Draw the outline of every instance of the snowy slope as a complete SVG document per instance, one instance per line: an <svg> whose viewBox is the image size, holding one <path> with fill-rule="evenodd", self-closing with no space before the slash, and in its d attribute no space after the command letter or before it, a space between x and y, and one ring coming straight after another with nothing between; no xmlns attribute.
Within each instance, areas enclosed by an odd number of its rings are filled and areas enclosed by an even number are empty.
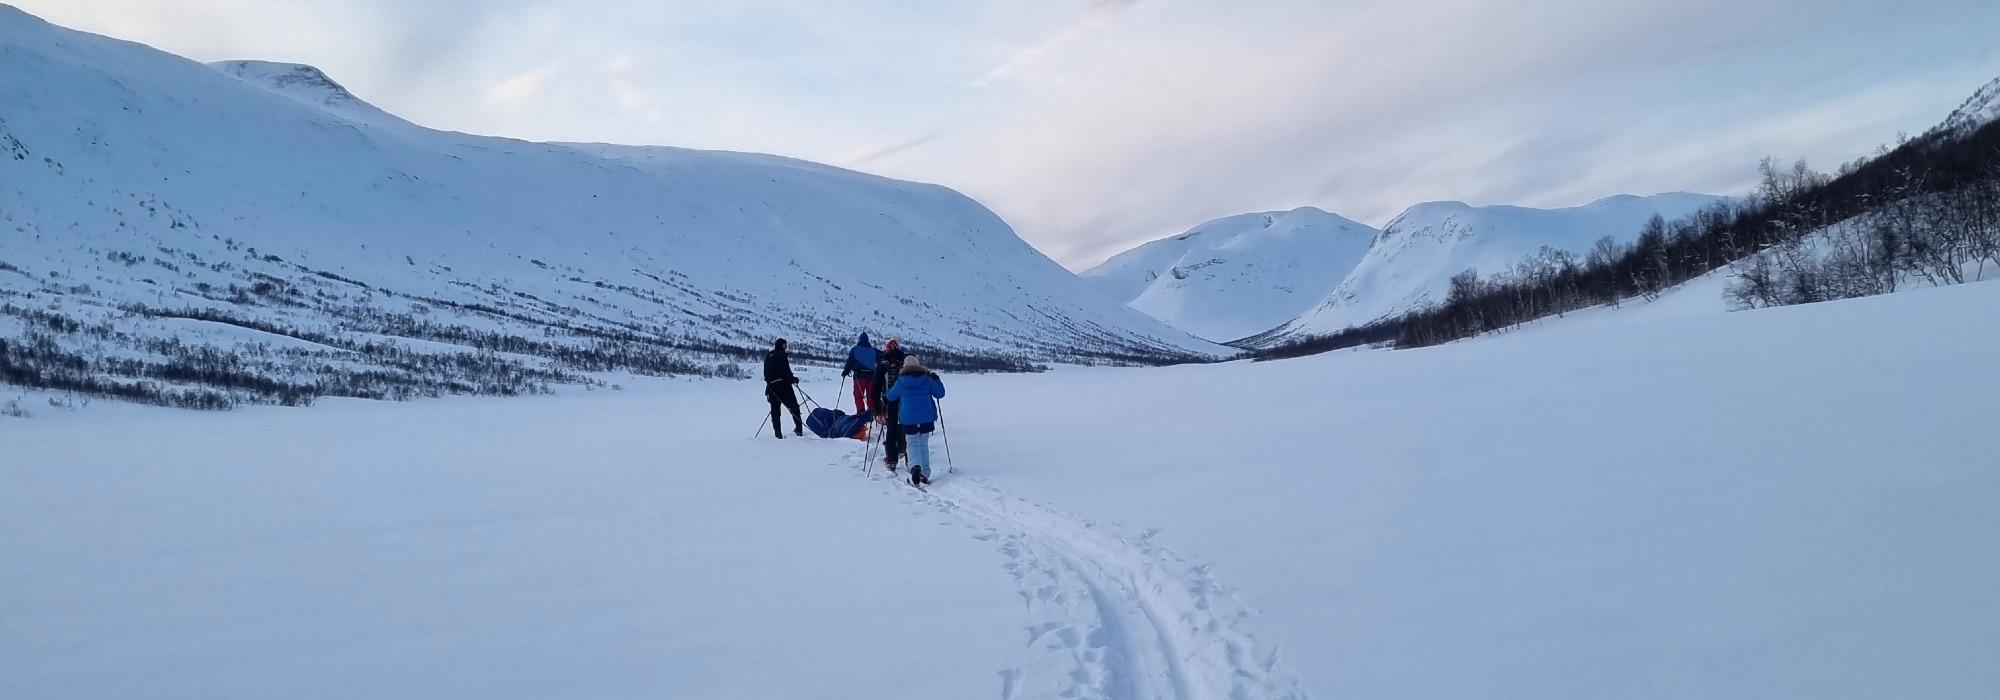
<svg viewBox="0 0 2000 700"><path fill-rule="evenodd" d="M1112 302L1023 242L994 213L954 191L772 156L665 148L536 143L423 129L364 102L312 67L247 61L204 66L147 47L55 27L10 7L0 9L0 196L7 235L0 239L0 290L17 304L147 337L160 309L195 309L344 338L411 337L434 341L450 333L408 331L424 324L581 348L623 343L597 354L614 367L646 341L663 343L695 364L746 357L778 334L800 340L804 352L833 353L859 329L911 338L915 347L975 354L1017 353L1030 360L1173 357L1225 351ZM560 350L535 346L529 354L551 358Z"/></svg>
<svg viewBox="0 0 2000 700"><path fill-rule="evenodd" d="M506 401L466 398L404 404L338 401L310 413L259 408L219 415L104 404L0 424L0 659L0 697L1043 697L1990 698L2000 694L2000 563L1985 555L2000 524L2000 481L1988 437L2000 400L2000 369L1989 357L2000 323L1968 323L2000 306L2000 284L1983 283L1736 314L1697 309L1632 323L1575 323L1418 350L1341 352L1279 362L946 377L952 474L924 494L861 473L859 442L745 439L759 409L754 382L662 381L627 390ZM1131 396L1200 396L1132 411ZM838 379L822 371L808 385L824 394Z"/></svg>
<svg viewBox="0 0 2000 700"><path fill-rule="evenodd" d="M1933 138L1963 138L1971 135L1981 127L2000 119L2000 78L1996 78L1977 91L1925 136Z"/></svg>
<svg viewBox="0 0 2000 700"><path fill-rule="evenodd" d="M1427 202L1410 207L1385 226L1364 258L1338 286L1312 309L1258 339L1265 344L1303 335L1329 333L1444 300L1452 276L1466 269L1477 269L1483 276L1504 271L1546 246L1581 254L1605 235L1626 243L1636 238L1647 219L1656 214L1673 220L1724 198L1710 195L1669 193L1643 197L1630 195L1607 197L1576 208L1543 209L1513 206L1471 206L1461 202Z"/></svg>
<svg viewBox="0 0 2000 700"><path fill-rule="evenodd" d="M1287 211L1252 213L1214 219L1175 236L1153 241L1119 254L1083 274L1115 298L1173 326L1211 340L1228 341L1257 333L1298 316L1327 294L1363 256L1377 232L1373 228L1310 206Z"/></svg>
<svg viewBox="0 0 2000 700"><path fill-rule="evenodd" d="M315 67L299 64L249 60L212 62L210 66L228 75L334 114L352 122L387 128L415 126L358 98Z"/></svg>

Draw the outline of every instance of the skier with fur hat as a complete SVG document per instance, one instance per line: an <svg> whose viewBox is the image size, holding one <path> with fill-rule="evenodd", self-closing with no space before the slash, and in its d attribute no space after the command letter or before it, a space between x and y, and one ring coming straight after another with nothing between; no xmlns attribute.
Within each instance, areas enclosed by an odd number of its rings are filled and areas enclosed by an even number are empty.
<svg viewBox="0 0 2000 700"><path fill-rule="evenodd" d="M897 420L906 438L911 484L918 486L930 483L933 471L929 447L929 436L935 431L939 413L936 400L945 397L945 389L940 377L921 364L916 355L905 357L897 381L888 391L884 398L897 404Z"/></svg>

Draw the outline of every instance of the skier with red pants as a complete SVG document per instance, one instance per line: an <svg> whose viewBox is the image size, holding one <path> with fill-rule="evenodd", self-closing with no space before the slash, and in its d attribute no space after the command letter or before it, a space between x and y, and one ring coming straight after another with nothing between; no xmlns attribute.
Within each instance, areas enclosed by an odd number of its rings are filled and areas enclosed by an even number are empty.
<svg viewBox="0 0 2000 700"><path fill-rule="evenodd" d="M842 372L843 377L852 376L854 385L854 399L857 414L865 411L873 412L877 407L874 395L872 391L879 354L864 331L859 337L857 344L851 349Z"/></svg>

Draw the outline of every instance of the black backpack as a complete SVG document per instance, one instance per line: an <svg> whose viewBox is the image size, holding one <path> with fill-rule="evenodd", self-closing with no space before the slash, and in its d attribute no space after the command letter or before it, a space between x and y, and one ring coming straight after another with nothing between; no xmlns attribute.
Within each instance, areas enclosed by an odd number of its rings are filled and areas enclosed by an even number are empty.
<svg viewBox="0 0 2000 700"><path fill-rule="evenodd" d="M880 391L884 397L900 375L902 360L908 355L899 349L895 351L883 353L877 365L876 372L876 391Z"/></svg>

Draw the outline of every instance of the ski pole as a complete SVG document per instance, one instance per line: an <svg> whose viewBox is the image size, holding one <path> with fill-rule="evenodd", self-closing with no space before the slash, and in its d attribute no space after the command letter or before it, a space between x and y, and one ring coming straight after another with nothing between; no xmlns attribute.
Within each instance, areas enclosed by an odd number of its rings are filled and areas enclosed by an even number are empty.
<svg viewBox="0 0 2000 700"><path fill-rule="evenodd" d="M770 416L766 414L760 421L760 425L756 432L752 435L754 439L762 435L762 430L765 425L769 424Z"/></svg>
<svg viewBox="0 0 2000 700"><path fill-rule="evenodd" d="M878 432L871 423L867 428L869 432L864 453L864 474L872 479L872 458L875 446L875 442Z"/></svg>
<svg viewBox="0 0 2000 700"><path fill-rule="evenodd" d="M938 419L939 431L944 443L945 450L947 458L948 471L955 472L955 466L952 462L949 444L948 431L942 409L942 401L935 401L938 413Z"/></svg>
<svg viewBox="0 0 2000 700"><path fill-rule="evenodd" d="M870 435L864 454L864 474L867 478L872 479L872 463L879 431L875 430L875 426L869 425Z"/></svg>

